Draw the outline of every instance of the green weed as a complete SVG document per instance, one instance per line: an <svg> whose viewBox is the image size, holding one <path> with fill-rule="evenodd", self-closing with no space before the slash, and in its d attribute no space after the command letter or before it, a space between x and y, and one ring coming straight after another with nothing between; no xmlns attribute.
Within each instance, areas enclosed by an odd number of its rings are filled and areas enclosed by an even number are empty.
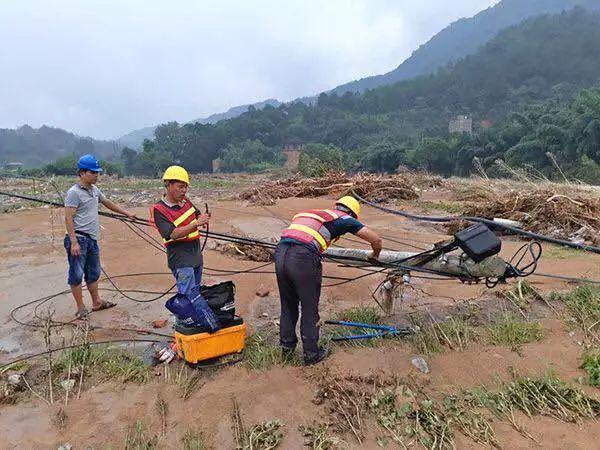
<svg viewBox="0 0 600 450"><path fill-rule="evenodd" d="M511 314L504 314L499 321L492 325L488 328L489 336L489 343L493 345L507 345L513 347L518 347L523 344L542 340L544 336L543 329L539 323L525 322L520 320Z"/></svg>
<svg viewBox="0 0 600 450"><path fill-rule="evenodd" d="M410 337L409 339L416 351L422 354L429 355L444 352L446 348L458 351L464 351L470 343L479 341L480 337L480 331L469 323L468 319L461 317L454 317L446 321L442 322L435 321L428 323L418 325L419 330Z"/></svg>
<svg viewBox="0 0 600 450"><path fill-rule="evenodd" d="M467 395L471 404L478 406L485 406L499 418L511 422L516 429L523 431L515 422L515 411L521 411L530 417L537 415L549 416L566 422L576 422L582 418L596 418L600 413L600 401L588 396L582 391L570 386L549 371L541 378L516 377L512 382L504 385L498 390L492 391L485 388L472 390Z"/></svg>
<svg viewBox="0 0 600 450"><path fill-rule="evenodd" d="M184 435L182 439L183 446L184 450L206 450L207 446L206 447L204 435L201 431L195 430L188 430Z"/></svg>
<svg viewBox="0 0 600 450"><path fill-rule="evenodd" d="M281 347L273 342L274 338L267 332L257 332L250 336L246 339L245 358L245 363L248 368L255 370L266 370L274 366L283 365L291 365L300 364L299 356L288 360L282 353Z"/></svg>
<svg viewBox="0 0 600 450"><path fill-rule="evenodd" d="M124 446L125 450L155 450L157 447L157 436L148 437L148 431L142 421L137 421L128 428Z"/></svg>
<svg viewBox="0 0 600 450"><path fill-rule="evenodd" d="M563 295L558 294L554 294L552 298L561 300L565 303L566 322L572 328L581 330L587 338L594 342L600 342L600 287L588 285L578 287L571 292Z"/></svg>
<svg viewBox="0 0 600 450"><path fill-rule="evenodd" d="M590 386L600 387L600 350L585 352L582 358L582 363L581 368L587 372L588 377L587 381Z"/></svg>
<svg viewBox="0 0 600 450"><path fill-rule="evenodd" d="M124 382L132 381L138 383L144 383L148 381L150 373L150 369L136 356L125 350L112 347L102 347L86 345L85 344L65 351L58 362L54 365L54 370L64 371L67 368L70 358L72 367L77 368L85 364L85 370L88 375L96 375L100 378L105 380L112 379L117 379Z"/></svg>

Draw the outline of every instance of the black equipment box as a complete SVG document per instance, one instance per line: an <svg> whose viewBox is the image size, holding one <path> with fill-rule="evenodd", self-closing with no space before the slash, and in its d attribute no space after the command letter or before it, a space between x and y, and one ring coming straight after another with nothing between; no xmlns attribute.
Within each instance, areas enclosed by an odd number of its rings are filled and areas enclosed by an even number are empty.
<svg viewBox="0 0 600 450"><path fill-rule="evenodd" d="M486 258L495 255L499 253L501 248L501 240L484 224L478 223L456 233L455 236L455 244L469 256L476 263L480 262Z"/></svg>

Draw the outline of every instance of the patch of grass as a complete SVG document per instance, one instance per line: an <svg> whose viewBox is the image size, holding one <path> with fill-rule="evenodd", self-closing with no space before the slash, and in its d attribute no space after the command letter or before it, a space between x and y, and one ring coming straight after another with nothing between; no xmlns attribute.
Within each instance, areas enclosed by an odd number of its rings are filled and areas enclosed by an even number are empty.
<svg viewBox="0 0 600 450"><path fill-rule="evenodd" d="M302 363L298 355L293 359L287 359L282 355L281 347L273 342L274 338L267 332L257 332L246 339L245 357L244 359L247 367L254 370L267 370L274 366L283 365L293 365Z"/></svg>
<svg viewBox="0 0 600 450"><path fill-rule="evenodd" d="M519 347L520 345L532 342L538 342L542 340L544 336L543 329L539 323L535 322L525 322L520 320L511 314L504 314L499 321L492 325L488 328L489 336L489 343L493 345L507 345L513 347Z"/></svg>
<svg viewBox="0 0 600 450"><path fill-rule="evenodd" d="M341 312L336 316L336 320L354 322L370 324L377 324L381 323L381 316L375 308L371 307L356 307L345 310Z"/></svg>
<svg viewBox="0 0 600 450"><path fill-rule="evenodd" d="M125 450L153 450L157 449L157 443L158 439L157 436L149 436L146 426L141 421L137 421L127 429L124 446Z"/></svg>
<svg viewBox="0 0 600 450"><path fill-rule="evenodd" d="M503 295L512 302L520 309L528 309L531 300L538 300L545 301L541 293L525 279L519 279L519 280L510 291L504 293Z"/></svg>
<svg viewBox="0 0 600 450"><path fill-rule="evenodd" d="M420 324L415 327L415 332L408 337L409 341L417 354L429 355L443 353L445 349L441 342L433 324Z"/></svg>
<svg viewBox="0 0 600 450"><path fill-rule="evenodd" d="M184 450L206 450L207 448L205 441L204 435L201 431L195 430L189 430L183 435L182 442Z"/></svg>
<svg viewBox="0 0 600 450"><path fill-rule="evenodd" d="M553 298L562 300L565 304L566 322L572 328L581 330L587 338L596 343L600 342L600 287L588 285L578 287L566 295L554 294Z"/></svg>
<svg viewBox="0 0 600 450"><path fill-rule="evenodd" d="M461 317L454 317L443 322L435 321L417 325L419 329L409 339L416 351L421 354L430 355L444 352L446 348L459 351L463 351L470 343L477 342L480 338L480 331L469 323L468 319Z"/></svg>
<svg viewBox="0 0 600 450"><path fill-rule="evenodd" d="M124 382L132 381L138 383L145 383L149 380L150 370L139 358L124 350L110 349L103 353L101 358L96 364L101 370L104 375L107 379L118 379Z"/></svg>
<svg viewBox="0 0 600 450"><path fill-rule="evenodd" d="M583 418L597 418L600 413L600 400L588 396L582 391L570 386L549 371L542 378L531 378L517 377L511 382L502 386L500 390L492 391L485 388L470 391L467 395L472 405L486 407L500 419L507 420L518 430L523 432L522 428L515 422L515 412L520 411L530 417L537 415L549 416L565 422L576 422Z"/></svg>
<svg viewBox="0 0 600 450"><path fill-rule="evenodd" d="M592 386L600 387L600 350L596 350L594 351L590 351L583 354L581 368L585 370L588 376L587 383Z"/></svg>
<svg viewBox="0 0 600 450"><path fill-rule="evenodd" d="M338 448L345 448L345 442L334 436L328 435L329 424L314 424L309 426L300 425L298 428L304 437L305 439L304 445L313 450L332 450Z"/></svg>
<svg viewBox="0 0 600 450"><path fill-rule="evenodd" d="M95 375L104 380L113 379L117 379L126 382L130 381L138 383L144 383L149 380L150 370L138 357L125 350L112 347L103 347L87 345L83 345L67 350L62 354L61 358L55 365L53 369L59 371L63 371L68 365L69 357L71 360L72 367L80 367L85 360L85 369L89 377Z"/></svg>

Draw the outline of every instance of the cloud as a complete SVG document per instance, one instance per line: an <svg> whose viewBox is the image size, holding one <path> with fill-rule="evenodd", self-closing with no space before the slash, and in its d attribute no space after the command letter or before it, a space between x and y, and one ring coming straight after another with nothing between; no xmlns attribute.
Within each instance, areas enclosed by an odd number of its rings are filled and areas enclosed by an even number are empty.
<svg viewBox="0 0 600 450"><path fill-rule="evenodd" d="M368 0L208 1L77 0L44 1L23 0L0 3L0 127L13 127L26 123L36 126L46 124L99 138L114 138L134 129L170 120L185 121L223 111L232 106L274 97L283 100L314 94L360 77L382 73L393 69L417 47L453 20L474 14L498 0L415 1Z"/></svg>

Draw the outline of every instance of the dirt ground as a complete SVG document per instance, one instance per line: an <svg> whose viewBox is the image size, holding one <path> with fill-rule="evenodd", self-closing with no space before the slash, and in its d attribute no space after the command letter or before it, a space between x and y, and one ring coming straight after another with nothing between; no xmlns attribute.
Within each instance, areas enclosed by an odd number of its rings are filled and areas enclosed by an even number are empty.
<svg viewBox="0 0 600 450"><path fill-rule="evenodd" d="M314 404L315 387L310 380L314 373L328 369L331 374L380 372L400 376L414 376L426 381L431 391L452 392L510 377L510 367L526 375L541 375L549 367L567 381L584 374L579 367L581 337L566 330L561 318L549 315L541 321L546 335L542 342L524 345L520 353L504 347L475 345L462 352L451 351L428 358L431 374L421 374L410 364L415 352L408 344L392 342L373 348L338 348L333 356L317 368L280 367L265 371L252 371L239 364L207 375L203 386L184 402L176 395L175 388L156 380L143 385L107 383L93 387L67 405L68 427L59 433L50 421L56 409L34 398L24 403L0 406L0 448L56 448L67 441L75 448L122 448L127 427L139 419L153 427L160 427L154 408L157 390L161 390L169 405L168 444L164 448L177 448L185 431L191 427L201 427L213 448L234 449L230 418L230 399L235 396L247 423L278 419L287 423L282 449L301 449L304 441L297 425L327 420L323 406ZM38 208L0 214L0 365L42 349L41 333L12 321L9 314L16 306L66 289L66 259L63 245L64 219L61 209ZM119 221L102 218L101 265L110 276L131 273L151 273L155 275L116 279L120 289L167 290L174 282L167 271L165 254L152 248ZM278 291L273 273L226 275L214 270L236 270L253 268L261 264L228 257L212 249L210 241L204 254L205 272L204 285L233 278L236 284L237 312L245 318L251 332L278 320ZM298 210L331 206L332 198L280 199L274 207L250 206L238 200L211 200L212 230L227 233L235 229L257 238L277 238L286 221ZM600 428L596 422L566 423L545 417L523 418L518 419L536 440L527 439L508 424L495 420L492 425L503 448L588 449L598 448ZM466 300L494 309L500 301L495 294L502 286L491 290L482 285L464 285L457 281L432 281L415 277L392 317L386 319L391 323L405 323L411 313L427 311L435 314ZM412 252L448 237L439 226L397 217L366 207L361 220L383 236L385 248ZM147 303L135 303L114 292L102 292L105 299L119 302L116 308L91 314L91 325L104 327L93 332L94 339L132 336L113 329L121 327L148 329L152 320L170 317L163 300ZM383 278L379 274L339 286L323 289L320 314L324 320L353 306L375 306L370 294ZM547 244L538 268L540 273L600 279L600 256L583 253L564 253ZM62 294L49 302L58 320L71 321L75 308L71 296ZM572 288L567 282L533 275L529 280L541 293ZM365 272L325 263L324 275L351 277ZM501 256L508 260L522 243L512 238L504 240ZM373 438L359 446L350 435L343 437L349 448L379 448ZM476 443L457 433L456 448L482 448ZM435 201L446 198L445 192L423 192L423 200ZM351 238L337 243L346 247L367 247ZM19 311L19 318L30 321L31 308ZM132 207L141 216L147 216L147 207ZM192 195L192 199L201 205L202 199ZM258 296L257 291L268 291L265 297ZM598 390L587 392L598 397Z"/></svg>

